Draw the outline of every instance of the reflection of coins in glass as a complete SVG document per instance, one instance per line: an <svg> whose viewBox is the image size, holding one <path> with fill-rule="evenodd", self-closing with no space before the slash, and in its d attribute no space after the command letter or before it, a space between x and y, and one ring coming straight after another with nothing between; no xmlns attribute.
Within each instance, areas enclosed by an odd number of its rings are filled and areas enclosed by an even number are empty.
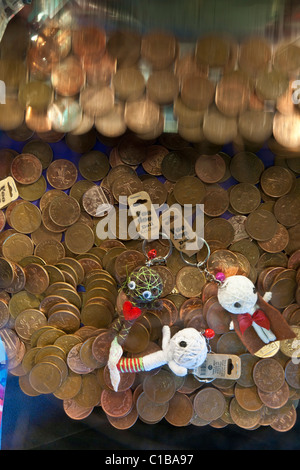
<svg viewBox="0 0 300 470"><path fill-rule="evenodd" d="M19 104L18 100L11 98L6 98L6 104L1 104L0 109L0 129L5 131L17 129L23 122L24 120L24 108Z"/></svg>
<svg viewBox="0 0 300 470"><path fill-rule="evenodd" d="M274 69L279 71L283 73L291 74L293 75L299 69L300 65L300 49L298 45L292 44L282 44L284 45L279 45L275 51L274 56Z"/></svg>
<svg viewBox="0 0 300 470"><path fill-rule="evenodd" d="M0 60L0 79L5 83L7 91L14 91L18 90L20 84L26 80L26 68L24 63L20 60L16 58L6 58Z"/></svg>
<svg viewBox="0 0 300 470"><path fill-rule="evenodd" d="M49 105L52 101L53 97L53 91L51 87L45 83L39 81L35 81L26 83L19 88L18 99L21 106L25 108L29 106L38 111L46 110Z"/></svg>
<svg viewBox="0 0 300 470"><path fill-rule="evenodd" d="M290 148L296 147L300 146L300 116L296 115L292 115L286 116L277 112L276 112L274 116L273 125L273 133L274 137L279 144L285 147Z"/></svg>
<svg viewBox="0 0 300 470"><path fill-rule="evenodd" d="M160 111L159 106L155 103L148 99L142 99L140 100L127 102L125 106L124 117L127 125L133 132L142 133L150 132L159 122Z"/></svg>
<svg viewBox="0 0 300 470"><path fill-rule="evenodd" d="M118 69L112 80L113 85L115 94L121 101L125 101L130 100L130 101L139 99L143 95L145 88L146 84L145 79L142 73L139 69L135 68L124 68Z"/></svg>
<svg viewBox="0 0 300 470"><path fill-rule="evenodd" d="M205 77L208 77L208 73L209 67L205 64L200 64L198 65L193 54L185 54L184 56L177 58L177 59L174 65L174 71L180 82L181 83L184 76L189 75L197 75Z"/></svg>
<svg viewBox="0 0 300 470"><path fill-rule="evenodd" d="M53 102L48 109L47 114L50 121L52 125L52 129L58 132L70 132L78 127L81 122L82 118L82 111L81 107L77 101L71 98L59 98Z"/></svg>
<svg viewBox="0 0 300 470"><path fill-rule="evenodd" d="M83 67L86 73L86 79L88 84L92 86L97 85L107 86L110 84L113 77L116 72L117 61L111 56L106 52L102 57L91 55L85 56L82 60Z"/></svg>
<svg viewBox="0 0 300 470"><path fill-rule="evenodd" d="M223 38L217 35L210 35L198 39L196 45L195 57L198 64L206 64L212 67L224 67L227 63L229 59L230 50L230 46L228 42Z"/></svg>
<svg viewBox="0 0 300 470"><path fill-rule="evenodd" d="M113 108L110 112L103 116L97 117L95 120L95 127L102 135L110 137L116 137L120 136L124 134L127 128L124 117L124 106L120 103L115 103Z"/></svg>
<svg viewBox="0 0 300 470"><path fill-rule="evenodd" d="M203 133L205 138L210 142L221 145L228 143L233 141L237 135L237 119L233 117L226 116L216 109L210 107L204 115L203 122Z"/></svg>
<svg viewBox="0 0 300 470"><path fill-rule="evenodd" d="M258 143L259 144L265 141L272 135L273 125L273 113L263 111L255 110L247 110L239 116L238 121L238 128L239 132L243 138L250 142Z"/></svg>
<svg viewBox="0 0 300 470"><path fill-rule="evenodd" d="M79 56L90 55L96 54L100 56L104 53L106 41L106 35L105 31L97 27L93 26L87 27L81 27L73 31L72 36L72 47L74 54Z"/></svg>
<svg viewBox="0 0 300 470"><path fill-rule="evenodd" d="M36 132L46 132L51 130L51 122L47 113L47 112L34 110L33 108L29 106L26 110L25 118L25 122L28 128Z"/></svg>
<svg viewBox="0 0 300 470"><path fill-rule="evenodd" d="M126 68L131 67L137 63L140 57L141 41L141 36L137 32L128 30L120 31L122 30L117 30L112 32L107 41L106 48L108 52L111 56L117 60L118 69L125 67Z"/></svg>
<svg viewBox="0 0 300 470"><path fill-rule="evenodd" d="M258 98L262 100L275 100L284 94L287 90L289 85L289 81L287 76L275 70L268 72L263 72L259 74L256 78L255 87Z"/></svg>
<svg viewBox="0 0 300 470"><path fill-rule="evenodd" d="M150 100L154 101L160 105L167 105L172 103L177 96L179 92L179 82L174 72L167 70L161 71L154 71L148 78L146 87L147 89L147 94Z"/></svg>
<svg viewBox="0 0 300 470"><path fill-rule="evenodd" d="M181 98L184 104L190 108L194 110L203 110L207 108L213 101L215 94L215 87L213 83L206 78L195 76L189 76L189 75L183 79L181 89Z"/></svg>
<svg viewBox="0 0 300 470"><path fill-rule="evenodd" d="M94 86L89 86L82 91L80 95L80 103L82 107L84 113L89 116L93 116L97 117L99 116L103 116L112 110L114 105L114 93L110 87Z"/></svg>
<svg viewBox="0 0 300 470"><path fill-rule="evenodd" d="M174 102L173 109L174 116L178 118L178 124L187 127L194 127L201 126L203 122L204 110L196 111L198 110L193 110L185 105L182 101L181 97L179 95Z"/></svg>
<svg viewBox="0 0 300 470"><path fill-rule="evenodd" d="M231 117L236 116L242 112L246 109L249 101L250 94L250 90L249 81L246 77L241 74L237 72L233 72L223 76L217 85L216 90L215 102L218 109L224 114Z"/></svg>
<svg viewBox="0 0 300 470"><path fill-rule="evenodd" d="M54 66L52 70L51 77L51 82L54 89L59 95L64 96L73 96L80 92L85 82L85 74L83 70L82 66L78 60L74 57L70 57Z"/></svg>
<svg viewBox="0 0 300 470"><path fill-rule="evenodd" d="M151 64L153 68L157 70L161 69L165 69L173 63L175 59L178 47L177 41L175 37L171 33L163 32L156 32L155 31L148 33L144 34L141 45L141 54L142 58Z"/></svg>
<svg viewBox="0 0 300 470"><path fill-rule="evenodd" d="M271 46L268 41L263 38L257 37L248 37L240 46L239 63L240 69L249 74L253 76L258 72L262 70L267 70L268 65L271 59L272 54L271 50Z"/></svg>

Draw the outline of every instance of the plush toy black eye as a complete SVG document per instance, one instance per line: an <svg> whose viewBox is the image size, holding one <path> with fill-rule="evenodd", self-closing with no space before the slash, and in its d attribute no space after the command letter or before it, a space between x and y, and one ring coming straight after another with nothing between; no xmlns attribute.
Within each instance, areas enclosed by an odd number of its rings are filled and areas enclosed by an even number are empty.
<svg viewBox="0 0 300 470"><path fill-rule="evenodd" d="M184 341L180 341L179 346L185 348L187 345L188 344Z"/></svg>
<svg viewBox="0 0 300 470"><path fill-rule="evenodd" d="M257 291L257 290L254 286L253 288L253 293L256 293Z"/></svg>
<svg viewBox="0 0 300 470"><path fill-rule="evenodd" d="M240 308L241 306L242 305L238 302L235 302L234 305L235 308Z"/></svg>

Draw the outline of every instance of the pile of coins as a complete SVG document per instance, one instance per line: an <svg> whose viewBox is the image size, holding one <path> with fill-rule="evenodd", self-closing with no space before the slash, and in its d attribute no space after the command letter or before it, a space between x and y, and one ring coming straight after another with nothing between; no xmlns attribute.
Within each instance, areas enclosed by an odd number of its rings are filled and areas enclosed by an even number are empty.
<svg viewBox="0 0 300 470"><path fill-rule="evenodd" d="M152 31L144 33L116 30L107 32L95 24L69 29L63 29L54 23L44 26L38 32L30 33L28 25L17 18L8 24L1 45L0 78L6 85L7 101L0 107L0 129L12 131L22 125L24 118L28 127L39 134L52 130L82 135L94 128L107 137L122 136L128 129L144 139L156 138L164 131L178 132L181 137L191 142L201 142L205 140L222 146L233 141L260 144L271 138L282 152L285 147L294 155L300 148L300 122L298 88L298 77L300 66L300 47L294 42L272 44L263 37L248 37L239 43L233 38L224 35L212 34L199 37L195 43L182 43L172 32ZM20 41L15 44L16 35Z"/></svg>
<svg viewBox="0 0 300 470"><path fill-rule="evenodd" d="M102 410L113 427L126 430L139 420L151 425L164 419L173 426L203 426L222 427L232 424L250 430L267 425L278 431L288 431L295 424L300 388L299 350L300 328L300 265L299 158L275 158L275 165L267 168L257 155L249 151L239 151L232 156L211 145L192 145L177 134L163 134L156 140L144 140L131 133L111 141L95 131L82 136L64 135L53 131L38 138L26 126L12 135L22 147L21 153L8 148L1 149L0 180L12 175L19 191L19 198L0 211L0 336L6 347L10 374L18 377L21 390L31 397L51 393L60 400L67 416L75 420L87 418L95 408ZM138 357L160 350L163 324L170 326L172 334L185 327L212 328L216 333L210 344L213 352L239 355L243 372L238 380L216 379L206 385L191 375L177 377L165 366L149 372L122 373L118 393L112 389L107 364L110 344L114 336L111 325L120 316L126 296L121 288L129 273L146 262L141 239L129 239L127 228L117 225L114 237L101 239L96 228L113 205L120 212L119 196L127 196L141 190L147 191L154 204L204 204L204 235L211 249L206 268L213 273L225 266L246 275L255 283L260 293L272 291L272 305L278 308L296 334L296 340L271 343L253 357L230 328L230 316L217 301L217 284L207 281L203 272L196 267L187 265L175 246L166 266L155 266L163 281L162 306L160 310L143 310L143 314L132 326L123 346L125 356ZM169 240L160 239L147 242L146 252L154 248L159 256L166 256L169 250ZM55 154L55 141L63 140L67 147L77 152L74 162ZM200 262L207 255L202 248L192 259ZM104 212L98 213L97 208L104 202L108 203Z"/></svg>

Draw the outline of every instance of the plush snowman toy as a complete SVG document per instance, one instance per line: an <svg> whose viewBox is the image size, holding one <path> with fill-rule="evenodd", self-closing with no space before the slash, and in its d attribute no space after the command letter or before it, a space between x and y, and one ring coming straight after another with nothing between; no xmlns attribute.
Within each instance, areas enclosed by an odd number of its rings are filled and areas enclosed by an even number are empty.
<svg viewBox="0 0 300 470"><path fill-rule="evenodd" d="M265 344L275 341L276 337L270 328L270 321L263 311L259 307L257 303L258 299L258 295L255 287L251 280L244 276L240 275L236 275L227 278L220 286L218 290L218 300L222 307L229 312L237 315L239 325L242 335L246 329L252 326L259 337ZM265 302L269 302L272 297L272 292L266 292L262 298ZM233 329L233 323L231 323L231 329Z"/></svg>

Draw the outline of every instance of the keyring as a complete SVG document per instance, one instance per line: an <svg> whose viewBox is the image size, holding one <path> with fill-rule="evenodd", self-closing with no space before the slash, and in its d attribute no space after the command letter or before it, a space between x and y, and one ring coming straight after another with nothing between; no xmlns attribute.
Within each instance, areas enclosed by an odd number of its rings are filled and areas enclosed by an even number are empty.
<svg viewBox="0 0 300 470"><path fill-rule="evenodd" d="M199 268L204 265L207 261L210 255L210 248L208 244L205 239L204 239L200 237L199 236L199 240L202 240L206 246L208 252L206 257L204 261L199 262L195 263L192 263L185 258L184 259L184 255L182 251L180 251L180 254L182 259L187 265Z"/></svg>
<svg viewBox="0 0 300 470"><path fill-rule="evenodd" d="M169 244L169 250L167 254L163 257L161 256L149 257L149 252L146 252L146 243L149 243L154 240L152 240L144 239L142 245L142 250L146 257L147 257L147 261L146 264L148 267L152 266L156 264L161 265L166 265L167 260L171 255L173 251L173 246L172 242L168 236L163 232L159 232L159 233L162 237L163 238L168 240Z"/></svg>

